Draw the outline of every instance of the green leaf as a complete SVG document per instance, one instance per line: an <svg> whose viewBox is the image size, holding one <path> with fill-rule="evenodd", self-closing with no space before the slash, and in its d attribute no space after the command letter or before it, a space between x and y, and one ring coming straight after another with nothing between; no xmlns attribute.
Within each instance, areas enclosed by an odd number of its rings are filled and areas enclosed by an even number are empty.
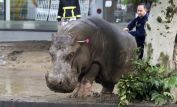
<svg viewBox="0 0 177 107"><path fill-rule="evenodd" d="M160 106L167 103L167 100L162 97L159 97L155 99L155 103L156 105L160 105Z"/></svg>
<svg viewBox="0 0 177 107"><path fill-rule="evenodd" d="M174 99L174 96L169 92L163 92L163 95L171 99Z"/></svg>
<svg viewBox="0 0 177 107"><path fill-rule="evenodd" d="M157 92L154 92L151 96L151 101L153 101L159 97L161 95Z"/></svg>
<svg viewBox="0 0 177 107"><path fill-rule="evenodd" d="M165 72L166 70L164 66L161 66L158 71L159 74L160 72L160 74Z"/></svg>
<svg viewBox="0 0 177 107"><path fill-rule="evenodd" d="M173 88L177 86L177 76L172 76L174 77L169 77L164 80L164 87L165 89L172 88Z"/></svg>
<svg viewBox="0 0 177 107"><path fill-rule="evenodd" d="M120 98L121 102L122 100L126 100L126 95L125 95Z"/></svg>

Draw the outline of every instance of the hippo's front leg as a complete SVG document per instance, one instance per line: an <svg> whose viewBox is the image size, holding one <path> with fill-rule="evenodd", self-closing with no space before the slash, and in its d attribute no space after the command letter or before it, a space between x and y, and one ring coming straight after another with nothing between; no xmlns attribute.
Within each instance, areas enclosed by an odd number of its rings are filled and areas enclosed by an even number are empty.
<svg viewBox="0 0 177 107"><path fill-rule="evenodd" d="M92 84L96 77L98 73L100 68L99 67L97 64L92 64L91 68L89 70L83 77L80 83L78 83L77 87L76 87L71 96L72 97L84 97L91 96L95 93L92 92Z"/></svg>

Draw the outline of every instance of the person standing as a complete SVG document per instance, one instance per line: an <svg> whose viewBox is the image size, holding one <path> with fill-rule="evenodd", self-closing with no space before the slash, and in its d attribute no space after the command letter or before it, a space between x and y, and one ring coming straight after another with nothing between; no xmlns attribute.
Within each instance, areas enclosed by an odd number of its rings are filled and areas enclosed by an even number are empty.
<svg viewBox="0 0 177 107"><path fill-rule="evenodd" d="M79 0L60 0L59 5L58 14L57 19L59 23L61 20L61 24L63 25L69 22L70 21L72 21L80 18L81 17L80 13L80 9Z"/></svg>
<svg viewBox="0 0 177 107"><path fill-rule="evenodd" d="M140 50L139 59L142 59L144 50L144 45L146 33L145 30L145 23L147 22L148 18L147 9L145 5L146 4L139 4L137 7L137 17L130 22L127 27L122 30L127 31L131 34L131 35L135 37L137 44L137 45ZM136 28L136 29L134 32L133 29L135 26Z"/></svg>

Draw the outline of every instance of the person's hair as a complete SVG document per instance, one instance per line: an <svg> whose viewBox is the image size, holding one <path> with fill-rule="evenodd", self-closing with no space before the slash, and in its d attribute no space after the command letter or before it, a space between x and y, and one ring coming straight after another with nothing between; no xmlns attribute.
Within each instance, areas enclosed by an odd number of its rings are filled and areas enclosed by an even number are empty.
<svg viewBox="0 0 177 107"><path fill-rule="evenodd" d="M147 8L145 3L141 3L137 5L140 6L140 5L144 6L145 9L149 9Z"/></svg>

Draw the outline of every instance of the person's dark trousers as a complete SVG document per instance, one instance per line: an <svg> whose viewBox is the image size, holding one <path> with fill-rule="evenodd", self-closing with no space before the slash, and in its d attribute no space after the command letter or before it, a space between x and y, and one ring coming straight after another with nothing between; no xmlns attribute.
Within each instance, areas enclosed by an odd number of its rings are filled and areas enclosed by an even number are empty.
<svg viewBox="0 0 177 107"><path fill-rule="evenodd" d="M138 59L142 59L143 57L144 49L144 45L137 45L139 49L139 53L137 54L139 54Z"/></svg>
<svg viewBox="0 0 177 107"><path fill-rule="evenodd" d="M145 37L140 37L142 38L136 38L137 46L139 49L139 51L138 56L139 54L138 59L142 59L143 57L144 49L144 45Z"/></svg>

